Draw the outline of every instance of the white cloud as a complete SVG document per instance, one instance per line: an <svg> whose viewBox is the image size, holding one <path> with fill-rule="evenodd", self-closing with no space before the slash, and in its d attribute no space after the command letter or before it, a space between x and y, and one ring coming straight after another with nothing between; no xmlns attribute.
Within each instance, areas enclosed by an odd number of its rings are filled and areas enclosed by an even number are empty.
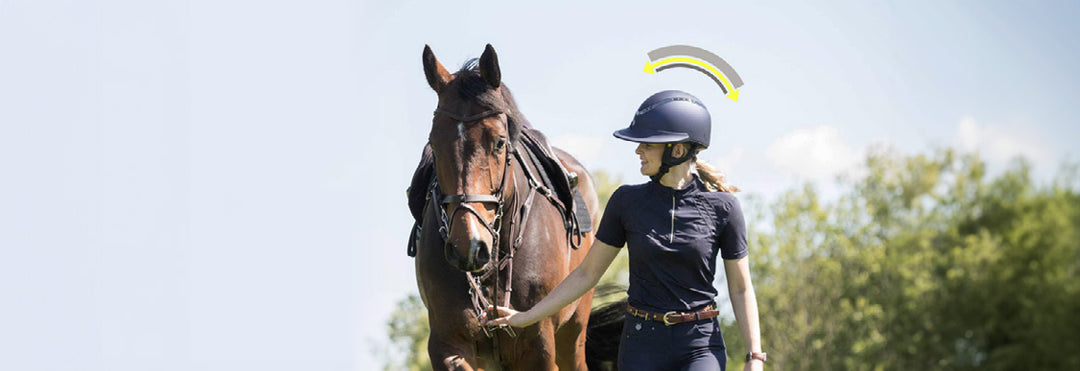
<svg viewBox="0 0 1080 371"><path fill-rule="evenodd" d="M835 128L827 124L813 128L795 130L774 141L767 150L766 154L768 158L776 167L807 179L814 180L822 180L829 179L842 172L851 168L860 161L861 154L841 140Z"/></svg>
<svg viewBox="0 0 1080 371"><path fill-rule="evenodd" d="M1017 156L1023 156L1036 164L1052 160L1052 155L1030 132L1017 128L989 125L980 126L973 117L968 116L963 118L958 124L956 132L956 146L963 151L977 152L990 163L1002 164Z"/></svg>

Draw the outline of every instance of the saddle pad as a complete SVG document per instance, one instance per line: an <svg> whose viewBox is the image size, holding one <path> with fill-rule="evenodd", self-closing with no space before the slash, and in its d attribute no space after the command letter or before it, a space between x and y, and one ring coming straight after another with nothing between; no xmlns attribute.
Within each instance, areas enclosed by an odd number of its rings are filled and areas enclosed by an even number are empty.
<svg viewBox="0 0 1080 371"><path fill-rule="evenodd" d="M579 226L579 231L582 233L588 233L592 231L592 223L588 208L578 187L575 187L573 192L574 196L574 204L575 202L574 210Z"/></svg>

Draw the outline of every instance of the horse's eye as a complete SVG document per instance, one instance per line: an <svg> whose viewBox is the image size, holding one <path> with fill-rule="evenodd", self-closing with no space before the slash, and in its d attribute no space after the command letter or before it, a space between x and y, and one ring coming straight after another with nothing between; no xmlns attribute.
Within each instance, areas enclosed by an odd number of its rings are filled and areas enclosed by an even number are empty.
<svg viewBox="0 0 1080 371"><path fill-rule="evenodd" d="M504 148L506 144L506 139L502 137L498 138L494 146L494 150L497 152L501 152Z"/></svg>

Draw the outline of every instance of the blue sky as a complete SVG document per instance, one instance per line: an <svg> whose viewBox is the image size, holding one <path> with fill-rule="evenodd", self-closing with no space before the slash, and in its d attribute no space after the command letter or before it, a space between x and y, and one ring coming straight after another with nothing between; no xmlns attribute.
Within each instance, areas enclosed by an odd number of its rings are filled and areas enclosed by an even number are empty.
<svg viewBox="0 0 1080 371"><path fill-rule="evenodd" d="M428 133L435 96L424 80L419 56L426 43L451 70L492 43L499 53L503 77L530 122L589 166L640 183L632 146L609 135L627 124L639 102L657 90L676 88L696 94L710 108L714 119L713 146L702 156L727 172L730 181L766 199L807 180L829 188L834 175L852 167L871 146L887 146L908 154L946 145L981 152L997 170L1018 154L1031 158L1041 179L1049 178L1064 159L1077 159L1073 143L1079 138L1080 48L1077 2L950 2L787 4L648 2L510 4L324 1L0 1L0 298L0 369L166 370L301 369L366 369L377 360L369 351L385 341L384 322L395 301L416 290L412 262L403 252L410 221L403 193ZM652 75L641 72L648 50L675 43L709 49L729 62L745 81L738 103L727 99L711 81L695 71L675 69Z"/></svg>

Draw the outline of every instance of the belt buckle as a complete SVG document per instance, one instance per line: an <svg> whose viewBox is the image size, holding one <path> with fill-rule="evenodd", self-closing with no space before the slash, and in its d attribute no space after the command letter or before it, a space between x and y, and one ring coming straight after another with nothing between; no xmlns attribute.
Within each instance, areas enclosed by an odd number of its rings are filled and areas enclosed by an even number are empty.
<svg viewBox="0 0 1080 371"><path fill-rule="evenodd" d="M665 312L662 318L663 323L667 326L670 326L676 324L675 322L670 322L668 318L671 315L673 315L677 313L674 311Z"/></svg>

